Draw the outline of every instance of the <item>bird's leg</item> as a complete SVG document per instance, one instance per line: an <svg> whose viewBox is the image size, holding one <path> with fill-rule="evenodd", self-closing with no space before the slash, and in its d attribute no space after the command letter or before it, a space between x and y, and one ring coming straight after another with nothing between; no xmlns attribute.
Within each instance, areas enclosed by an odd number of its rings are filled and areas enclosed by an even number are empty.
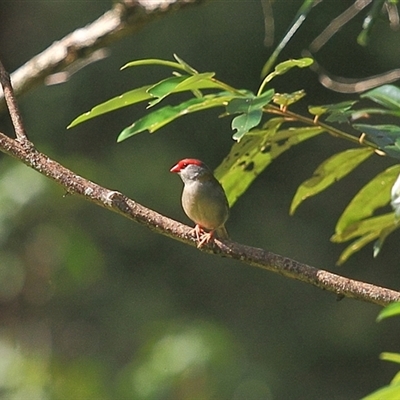
<svg viewBox="0 0 400 400"><path fill-rule="evenodd" d="M197 247L199 248L203 246L206 243L208 243L213 240L213 237L214 231L206 232L200 225L196 224L195 228L193 230L195 234L198 241Z"/></svg>

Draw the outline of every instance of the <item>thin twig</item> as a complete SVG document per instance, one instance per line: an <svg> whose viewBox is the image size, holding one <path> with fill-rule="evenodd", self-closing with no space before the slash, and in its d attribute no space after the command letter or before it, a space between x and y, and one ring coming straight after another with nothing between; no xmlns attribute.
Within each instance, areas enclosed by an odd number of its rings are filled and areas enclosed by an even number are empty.
<svg viewBox="0 0 400 400"><path fill-rule="evenodd" d="M121 0L115 2L112 9L106 12L96 20L84 27L78 29L59 40L55 42L45 50L31 59L13 73L11 77L15 93L18 97L30 89L46 82L51 84L64 81L70 77L73 73L92 62L104 58L110 45L123 37L134 33L161 16L188 6L201 4L206 0L153 0L149 1L141 0ZM5 108L2 94L0 89L0 111ZM94 52L99 56L93 57Z"/></svg>
<svg viewBox="0 0 400 400"><path fill-rule="evenodd" d="M318 126L331 135L351 142L354 144L366 146L371 148L378 151L378 146L374 143L370 141L366 140L360 141L359 137L349 134L343 131L332 126L322 122L318 119L313 119L291 111L287 109L281 109L273 105L269 105L263 108L267 112L273 114L282 116L293 121L298 121L310 126Z"/></svg>
<svg viewBox="0 0 400 400"><path fill-rule="evenodd" d="M21 114L19 110L12 86L10 76L6 70L2 62L0 60L0 81L3 88L4 97L11 117L15 132L16 137L19 142L23 143L27 143L28 141L27 137L22 120Z"/></svg>

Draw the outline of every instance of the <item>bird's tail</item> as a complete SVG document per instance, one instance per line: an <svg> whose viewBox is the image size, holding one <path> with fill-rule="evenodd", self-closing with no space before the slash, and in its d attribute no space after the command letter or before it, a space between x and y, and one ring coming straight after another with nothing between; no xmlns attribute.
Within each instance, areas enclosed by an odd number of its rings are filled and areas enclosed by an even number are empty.
<svg viewBox="0 0 400 400"><path fill-rule="evenodd" d="M217 238L222 239L229 239L229 236L227 231L225 227L226 226L222 226L215 230L215 231Z"/></svg>

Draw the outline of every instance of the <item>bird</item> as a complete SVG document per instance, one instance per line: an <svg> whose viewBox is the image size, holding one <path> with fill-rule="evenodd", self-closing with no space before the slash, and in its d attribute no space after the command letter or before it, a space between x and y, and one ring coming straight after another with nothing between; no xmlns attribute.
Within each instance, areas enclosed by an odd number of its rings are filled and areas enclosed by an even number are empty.
<svg viewBox="0 0 400 400"><path fill-rule="evenodd" d="M183 209L186 214L195 224L193 231L196 236L198 242L197 247L200 248L205 244L214 241L214 234L220 239L228 239L228 235L225 224L229 216L229 207L227 198L223 188L207 165L201 161L197 159L186 158L181 160L169 170L173 173L178 173L184 184L181 201Z"/></svg>

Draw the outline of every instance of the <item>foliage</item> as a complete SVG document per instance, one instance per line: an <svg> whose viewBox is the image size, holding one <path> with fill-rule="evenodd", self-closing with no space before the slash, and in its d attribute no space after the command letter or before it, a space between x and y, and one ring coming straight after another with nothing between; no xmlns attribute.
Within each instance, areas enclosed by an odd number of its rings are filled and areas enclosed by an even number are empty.
<svg viewBox="0 0 400 400"><path fill-rule="evenodd" d="M174 244L71 196L66 196L42 177L11 159L2 158L0 232L0 286L2 322L0 341L1 361L0 388L3 398L93 399L226 398L296 398L319 399L329 392L343 398L361 398L361 385L353 382L372 382L382 375L374 367L358 368L360 361L376 353L381 342L368 325L373 309L367 304L353 301L332 302L332 298L299 285L292 285L273 275L264 280L262 272L235 267ZM125 40L116 49L109 43L113 56L76 74L66 84L34 90L22 100L23 115L35 144L75 171L107 186L122 190L166 213L177 208L177 194L163 171L173 155L194 142L207 144L208 136L174 142L162 134L148 146L105 146L107 132L118 131L118 118L97 119L81 137L54 135L62 131L66 120L82 112L82 104L95 104L126 85L126 71L111 78L109 70L133 51L136 58L146 58L150 53L162 57L178 49L188 59L213 60L211 70L228 71L230 81L250 83L237 86L255 88L262 55L268 52L257 39L262 34L259 1L242 2L211 2L208 6L159 20L134 41ZM149 78L129 88L155 83L134 89L98 107L99 114L140 102L150 101L149 113L169 104L165 119L143 120L142 131L155 131L198 107L217 107L226 116L221 122L236 118L233 134L239 135L216 173L227 189L232 205L276 157L299 144L316 172L300 186L292 213L307 199L332 186L339 178L350 183L353 168L382 160L374 155L374 148L383 147L395 157L397 144L360 124L366 106L370 106L369 116L387 117L396 125L396 87L387 85L388 94L381 87L371 100L366 94L334 105L332 100L313 101L296 85L290 72L283 77L288 93L275 93L282 80L272 76L261 91L234 93L240 106L233 103L230 116L225 103L215 106L225 94L229 99L233 92L211 72L197 73L182 61L165 61L162 67L175 69L181 76L167 76L157 84L148 71ZM74 2L15 2L3 9L3 53L9 68L14 68L44 46L58 40L60 35L102 13L110 2L98 1L89 6ZM338 222L340 241L369 238L368 232L380 232L393 225L393 213L379 216L379 207L387 203L394 170L381 187L377 178ZM360 59L352 51L350 36L341 30L349 49L340 48L340 39L317 60L334 70L336 59L350 76L387 67L387 60L396 56L396 42L380 30L381 52L372 49L373 63L359 69ZM336 2L305 1L270 61L263 77L273 70L277 57L307 16L307 36L337 20L335 12L346 5ZM326 227L302 221L309 231L296 243L296 227L275 236L283 251L293 255L299 242L304 255L318 258L314 232L326 232ZM319 169L305 141L326 132L350 142L351 148L329 156ZM264 220L246 231L247 237L261 241L284 226L280 221L282 204L272 210L274 221L262 232ZM362 30L382 27L382 0L365 1L374 8ZM277 23L293 13L293 3L261 1L274 4L277 33L286 29ZM311 119L289 111L299 100L310 105ZM300 33L289 54L295 58L306 47ZM382 269L379 281L396 286L396 273L385 277ZM269 98L272 89L275 95L260 112L253 104ZM264 202L251 200L251 213L265 206ZM350 121L360 123L358 131L344 125ZM215 148L224 141L220 134L210 145ZM243 229L249 228L249 220L239 216ZM44 30L41 21L56 21ZM242 134L261 115L260 123ZM72 51L68 59L86 55ZM385 359L399 357L385 352ZM274 196L273 183L266 188ZM395 131L388 125L385 136ZM357 138L368 129L370 136ZM331 256L317 247L327 260ZM314 85L312 76L305 84ZM396 259L396 252L387 256Z"/></svg>
<svg viewBox="0 0 400 400"><path fill-rule="evenodd" d="M377 125L353 123L354 121L376 115L400 117L400 89L391 85L384 85L361 95L359 100L352 100L329 105L309 106L310 118L289 111L288 107L305 97L304 91L289 93L277 93L268 85L276 76L285 74L294 67L303 68L311 65L312 59L288 60L277 65L274 70L264 78L256 94L248 90L235 88L215 78L215 72L200 73L176 55L176 62L157 59L138 60L126 64L122 69L146 65L162 65L173 69L173 75L153 84L132 90L95 107L90 111L76 118L68 127L71 127L95 117L143 101L148 101L148 109L155 107L171 95L183 92L193 93L190 98L175 105L165 105L149 113L122 130L118 138L119 142L146 130L152 133L178 118L187 114L217 107L225 109L222 116L233 116L231 125L235 142L226 158L216 170L216 175L226 191L231 207L254 180L273 160L293 146L325 132L357 144L359 148L353 148L331 156L316 169L312 177L300 185L293 199L290 211L292 215L304 200L319 193L345 177L377 151L396 159L400 158L400 127L392 125ZM375 211L389 203L391 186L400 172L400 167L395 165L377 176L361 189L349 204L338 221L332 241L337 243L354 240L343 252L338 261L339 265L371 241L375 241L374 256L378 254L386 237L398 227L397 218L391 213L380 216L374 216ZM346 123L361 134L360 138L326 123ZM361 107L366 100L376 103L380 107ZM273 117L262 123L265 114Z"/></svg>
<svg viewBox="0 0 400 400"><path fill-rule="evenodd" d="M398 372L391 381L389 385L383 387L363 398L362 400L378 400L382 399L395 400L400 398L400 372ZM398 315L400 315L400 303L393 303L383 309L378 315L377 320L378 322L384 319ZM383 352L380 356L380 359L400 364L400 354L398 353Z"/></svg>

